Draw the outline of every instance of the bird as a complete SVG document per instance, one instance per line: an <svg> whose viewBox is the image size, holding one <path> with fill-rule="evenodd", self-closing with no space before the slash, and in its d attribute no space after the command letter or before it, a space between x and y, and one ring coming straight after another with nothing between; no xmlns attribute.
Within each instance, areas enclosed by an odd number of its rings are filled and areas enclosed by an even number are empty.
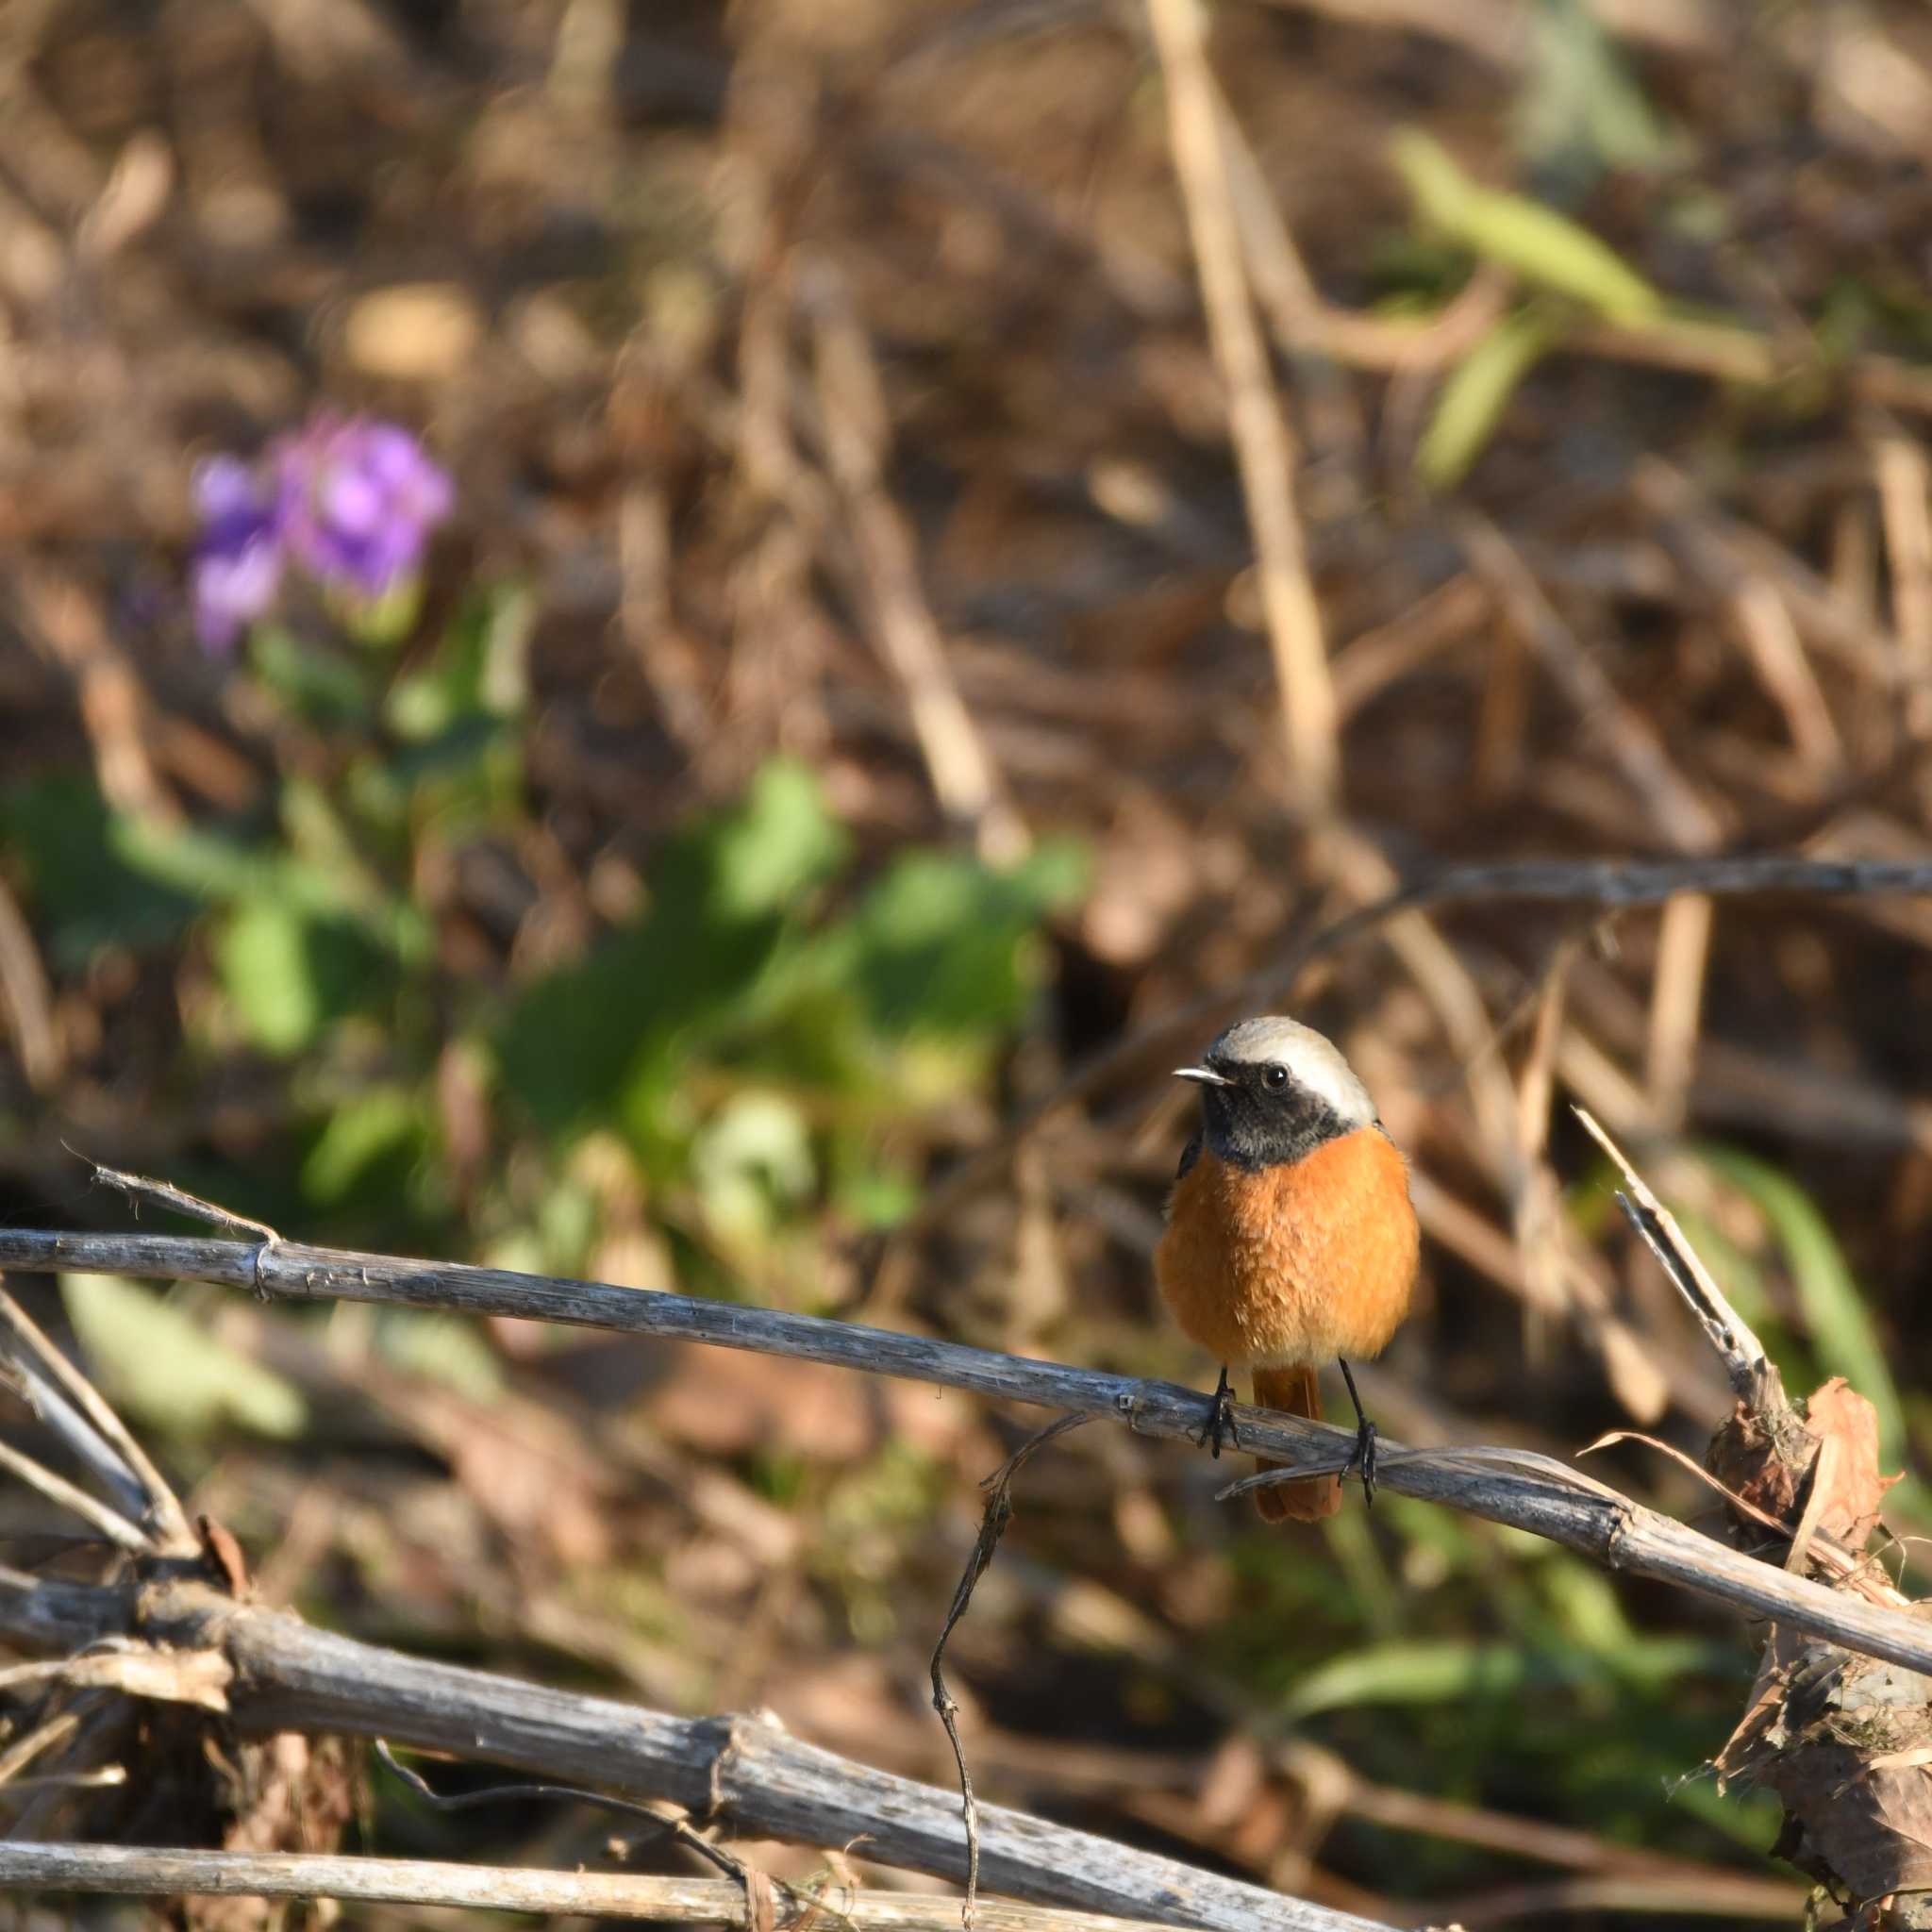
<svg viewBox="0 0 1932 1932"><path fill-rule="evenodd" d="M1321 1521L1341 1508L1343 1474L1356 1471L1372 1504L1376 1472L1376 1432L1362 1409L1348 1361L1378 1355L1407 1312L1418 1274L1420 1240L1405 1157L1385 1131L1366 1088L1333 1041L1306 1024L1279 1015L1239 1021L1214 1039L1197 1063L1174 1072L1200 1088L1200 1120L1183 1153L1155 1258L1157 1288L1180 1328L1224 1365L1203 1438L1217 1456L1233 1432L1229 1366L1250 1368L1256 1405L1321 1420L1320 1366L1338 1359L1357 1411L1357 1440L1342 1474L1263 1486L1253 1493L1265 1521Z"/></svg>

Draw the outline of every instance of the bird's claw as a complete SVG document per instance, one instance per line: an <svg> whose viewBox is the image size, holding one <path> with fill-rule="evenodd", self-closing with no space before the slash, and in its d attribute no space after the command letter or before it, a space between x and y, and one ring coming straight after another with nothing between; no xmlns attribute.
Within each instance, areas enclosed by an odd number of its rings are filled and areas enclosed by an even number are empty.
<svg viewBox="0 0 1932 1932"><path fill-rule="evenodd" d="M1364 1417L1359 1419L1355 1443L1342 1471L1343 1477L1352 1473L1359 1473L1366 1507L1372 1507L1376 1485L1377 1459L1377 1429L1373 1422Z"/></svg>
<svg viewBox="0 0 1932 1932"><path fill-rule="evenodd" d="M1211 1456L1218 1459L1224 1445L1239 1447L1238 1432L1233 1412L1233 1397L1224 1364L1221 1371L1216 1390L1210 1399L1208 1416L1201 1430L1193 1438L1196 1445L1209 1448Z"/></svg>

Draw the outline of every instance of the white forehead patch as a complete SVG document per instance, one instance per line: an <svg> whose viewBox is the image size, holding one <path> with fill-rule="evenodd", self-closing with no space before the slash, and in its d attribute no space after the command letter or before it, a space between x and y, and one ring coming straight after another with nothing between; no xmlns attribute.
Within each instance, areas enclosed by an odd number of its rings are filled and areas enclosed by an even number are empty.
<svg viewBox="0 0 1932 1932"><path fill-rule="evenodd" d="M1208 1047L1207 1058L1237 1064L1277 1063L1284 1065L1297 1084L1325 1102L1349 1125L1363 1125L1376 1119L1376 1109L1367 1091L1337 1047L1324 1035L1294 1020L1280 1016L1264 1016L1240 1022L1224 1030Z"/></svg>

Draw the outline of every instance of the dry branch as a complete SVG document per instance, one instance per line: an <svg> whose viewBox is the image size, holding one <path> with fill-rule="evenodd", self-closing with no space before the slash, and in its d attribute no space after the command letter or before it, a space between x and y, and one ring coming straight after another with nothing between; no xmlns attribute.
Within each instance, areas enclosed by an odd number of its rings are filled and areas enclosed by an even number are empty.
<svg viewBox="0 0 1932 1932"><path fill-rule="evenodd" d="M177 1556L195 1548L195 1541L178 1499L142 1447L113 1409L12 1298L0 1293L0 1324L10 1333L0 1337L0 1355L19 1378L22 1392L45 1425L95 1473L128 1515L153 1530L158 1547Z"/></svg>
<svg viewBox="0 0 1932 1932"><path fill-rule="evenodd" d="M1273 383L1264 341L1254 311L1215 85L1207 49L1208 19L1200 0L1148 0L1148 21L1167 87L1171 147L1196 262L1213 355L1224 387L1228 424L1257 559L1259 586L1283 710L1291 788L1304 808L1322 813L1332 808L1341 775L1338 717L1320 608L1310 579L1304 531L1293 493L1299 456Z"/></svg>
<svg viewBox="0 0 1932 1932"><path fill-rule="evenodd" d="M933 1190L894 1239L904 1241L937 1224L1002 1174L1018 1145L1054 1113L1142 1072L1155 1055L1179 1041L1195 1044L1234 1014L1268 1010L1290 994L1304 971L1317 958L1374 932L1405 911L1460 904L1529 903L1592 906L1610 911L1659 905L1689 891L1720 898L1789 893L1814 896L1913 896L1932 894L1932 864L1906 861L1841 861L1773 854L1653 860L1530 860L1443 868L1326 924L1303 929L1270 961L1222 991L1173 1009L1157 1021L1090 1056L1059 1086L1022 1112L992 1142L968 1159Z"/></svg>
<svg viewBox="0 0 1932 1932"><path fill-rule="evenodd" d="M1621 1172L1627 1192L1618 1191L1619 1203L1705 1333L1738 1395L1762 1409L1777 1378L1759 1339L1729 1301L1681 1232L1678 1224L1588 1109L1574 1107L1575 1117Z"/></svg>
<svg viewBox="0 0 1932 1932"><path fill-rule="evenodd" d="M189 1237L45 1232L0 1229L0 1267L199 1280L302 1300L399 1304L464 1314L516 1317L744 1349L959 1388L985 1396L1113 1419L1141 1434L1191 1441L1199 1432L1206 1397L1198 1391L825 1319L591 1282L282 1242L272 1246ZM1900 1610L1852 1599L1736 1552L1546 1457L1503 1448L1420 1450L1384 1441L1379 1480L1389 1491L1447 1505L1572 1547L1610 1567L1656 1577L1912 1670L1932 1671L1932 1626ZM1237 1405L1241 1444L1304 1475L1341 1470L1354 1441L1351 1431Z"/></svg>
<svg viewBox="0 0 1932 1932"><path fill-rule="evenodd" d="M954 1755L960 1784L962 1817L967 1847L967 1874L961 1932L974 1932L980 1851L978 1802L957 1721L959 1707L950 1692L944 1674L944 1654L951 1635L969 1608L975 1589L991 1563L1012 1515L1011 1484L1023 1467L1039 1449L1090 1419L1077 1414L1060 1417L1032 1435L984 1485L987 1494L980 1529L929 1660L933 1707L940 1718Z"/></svg>
<svg viewBox="0 0 1932 1932"><path fill-rule="evenodd" d="M742 1888L728 1882L683 1877L540 1870L360 1857L134 1848L99 1844L0 1844L0 1891L45 1890L154 1897L193 1895L317 1898L632 1919L649 1923L744 1926L752 1924ZM960 1902L953 1897L861 1891L852 1886L774 1889L773 1931L849 1925L862 1932L958 1932ZM980 1932L1142 1932L1150 1921L992 1902L979 1907Z"/></svg>
<svg viewBox="0 0 1932 1932"><path fill-rule="evenodd" d="M872 1859L963 1882L967 1863L957 1794L844 1759L746 1716L674 1718L627 1703L561 1691L492 1674L433 1662L313 1628L292 1615L236 1601L207 1583L191 1581L91 1587L58 1584L0 1573L0 1635L60 1650L126 1633L190 1655L217 1654L229 1666L228 1721L243 1736L295 1730L369 1738L503 1764L543 1777L642 1800L671 1800L702 1824L810 1845L844 1844L862 1835ZM982 1883L1012 1897L1233 1932L1382 1932L1373 1923L1000 1807L978 1807Z"/></svg>

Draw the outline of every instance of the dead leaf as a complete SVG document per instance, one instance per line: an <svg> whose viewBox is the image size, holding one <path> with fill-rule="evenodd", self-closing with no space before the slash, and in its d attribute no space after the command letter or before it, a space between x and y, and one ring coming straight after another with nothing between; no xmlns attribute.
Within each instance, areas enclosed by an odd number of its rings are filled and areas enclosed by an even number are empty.
<svg viewBox="0 0 1932 1932"><path fill-rule="evenodd" d="M1831 1441L1835 1455L1818 1460L1814 1484L1823 1496L1816 1504L1817 1524L1823 1532L1855 1551L1862 1548L1879 1521L1884 1494L1901 1476L1883 1476L1878 1470L1878 1424L1874 1405L1840 1377L1834 1377L1811 1394L1806 1405L1805 1429L1822 1444Z"/></svg>
<svg viewBox="0 0 1932 1932"><path fill-rule="evenodd" d="M198 1706L221 1713L229 1709L225 1690L234 1676L233 1669L219 1650L182 1651L142 1646L83 1655L70 1659L60 1674L71 1686L117 1690L131 1697Z"/></svg>
<svg viewBox="0 0 1932 1932"><path fill-rule="evenodd" d="M1798 1486L1804 1472L1788 1464L1778 1455L1763 1422L1740 1401L1713 1437L1707 1455L1707 1465L1719 1481L1776 1522L1789 1523L1794 1511Z"/></svg>
<svg viewBox="0 0 1932 1932"><path fill-rule="evenodd" d="M205 1514L196 1518L196 1526L204 1557L225 1583L229 1595L239 1600L251 1593L244 1554L233 1534L220 1522Z"/></svg>
<svg viewBox="0 0 1932 1932"><path fill-rule="evenodd" d="M1932 1888L1932 1781L1924 1771L1932 1755L1932 1678L1778 1629L1774 1634L1749 1711L1718 1760L1721 1776L1745 1776L1780 1796L1787 1813L1778 1853L1840 1891L1864 1898Z"/></svg>

